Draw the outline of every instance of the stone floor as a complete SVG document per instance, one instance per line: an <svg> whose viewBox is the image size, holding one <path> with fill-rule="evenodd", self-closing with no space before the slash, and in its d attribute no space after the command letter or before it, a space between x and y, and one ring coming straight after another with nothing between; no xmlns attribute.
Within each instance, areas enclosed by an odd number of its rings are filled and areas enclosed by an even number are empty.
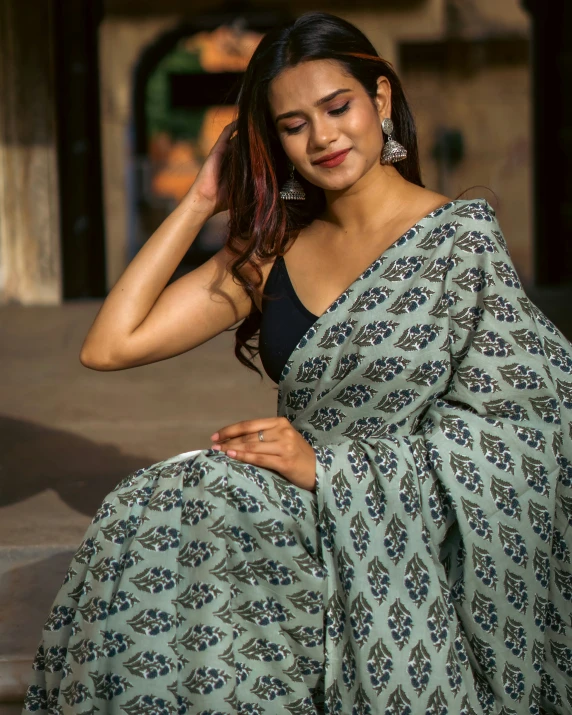
<svg viewBox="0 0 572 715"><path fill-rule="evenodd" d="M78 301L58 307L1 306L0 311L0 363L2 367L2 386L0 398L0 704L0 715L9 715L21 711L7 704L21 696L43 624L72 557L96 509L108 492L124 477L136 469L177 454L210 446L209 436L220 427L244 419L276 415L276 384L243 367L233 355L234 332L226 332L189 353L152 365L114 372L97 372L83 367L78 358L82 342L99 308L100 301Z"/></svg>
<svg viewBox="0 0 572 715"><path fill-rule="evenodd" d="M0 703L0 715L20 715L23 707L19 704Z"/></svg>

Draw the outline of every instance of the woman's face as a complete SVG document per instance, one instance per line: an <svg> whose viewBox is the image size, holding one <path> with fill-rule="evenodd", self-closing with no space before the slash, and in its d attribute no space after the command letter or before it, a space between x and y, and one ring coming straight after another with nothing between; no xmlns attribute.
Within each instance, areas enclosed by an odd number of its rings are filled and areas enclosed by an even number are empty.
<svg viewBox="0 0 572 715"><path fill-rule="evenodd" d="M355 78L346 75L340 62L326 60L311 60L283 71L270 83L269 92L270 112L279 138L286 154L301 175L314 184L326 190L342 190L354 184L373 167L378 166L383 143L381 124L382 118L391 116L391 92L388 80L383 77L378 78L377 110L363 87ZM348 153L342 162L330 167L315 162L325 156L348 148Z"/></svg>

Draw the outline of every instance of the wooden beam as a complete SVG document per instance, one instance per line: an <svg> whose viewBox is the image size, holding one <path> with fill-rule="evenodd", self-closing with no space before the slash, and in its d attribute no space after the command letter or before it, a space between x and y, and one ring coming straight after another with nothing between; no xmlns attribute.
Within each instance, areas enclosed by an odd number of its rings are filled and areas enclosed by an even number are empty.
<svg viewBox="0 0 572 715"><path fill-rule="evenodd" d="M53 0L1 0L0 5L0 303L15 302L25 304L56 304L62 301L62 280L60 260L60 243L55 98Z"/></svg>

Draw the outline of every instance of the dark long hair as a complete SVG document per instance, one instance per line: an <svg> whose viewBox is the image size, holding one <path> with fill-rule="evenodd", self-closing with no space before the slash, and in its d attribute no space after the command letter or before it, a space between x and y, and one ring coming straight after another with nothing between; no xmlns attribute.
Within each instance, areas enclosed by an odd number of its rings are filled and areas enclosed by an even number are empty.
<svg viewBox="0 0 572 715"><path fill-rule="evenodd" d="M234 278L241 283L252 300L260 291L263 276L255 260L282 255L291 236L314 220L326 207L324 190L300 176L296 176L306 191L306 201L284 201L280 196L280 188L288 177L288 159L282 147L271 117L268 98L269 83L284 70L305 61L325 59L338 61L347 72L361 83L375 107L378 77L383 75L390 81L392 98L392 116L396 138L407 150L407 159L397 163L395 167L406 180L422 187L415 124L400 81L390 63L380 57L371 43L359 29L344 19L326 12L310 11L266 34L255 49L245 72L238 97L237 133L231 142L222 167L222 181L227 181L229 215L227 248L236 256L229 266ZM258 343L250 342L258 333L262 315L254 306L252 312L236 329L235 355L242 364L262 375L251 359L258 354ZM256 284L240 271L247 263L259 277Z"/></svg>

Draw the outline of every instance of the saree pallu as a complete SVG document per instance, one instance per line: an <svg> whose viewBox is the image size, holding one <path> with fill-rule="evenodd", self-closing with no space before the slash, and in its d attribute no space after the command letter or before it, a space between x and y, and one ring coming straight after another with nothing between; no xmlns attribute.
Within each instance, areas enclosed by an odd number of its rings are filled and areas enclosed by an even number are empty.
<svg viewBox="0 0 572 715"><path fill-rule="evenodd" d="M317 460L316 493L297 488L275 472L243 463L211 450L195 450L133 473L105 498L76 553L44 627L34 662L23 712L70 713L269 714L405 715L567 713L572 707L571 577L572 469L572 346L524 294L494 213L487 201L452 201L419 221L365 270L302 337L285 366L279 382L278 410L314 448Z"/></svg>

